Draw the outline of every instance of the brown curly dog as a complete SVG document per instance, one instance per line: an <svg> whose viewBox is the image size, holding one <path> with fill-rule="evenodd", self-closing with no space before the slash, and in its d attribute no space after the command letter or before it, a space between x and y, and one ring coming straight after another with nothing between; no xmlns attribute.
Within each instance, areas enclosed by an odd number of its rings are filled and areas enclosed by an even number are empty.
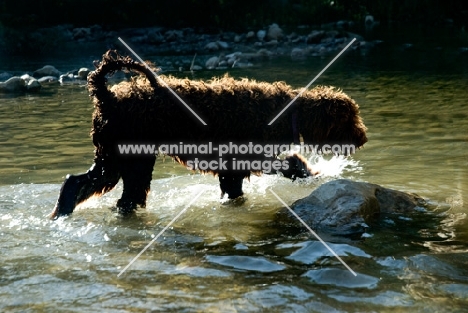
<svg viewBox="0 0 468 313"><path fill-rule="evenodd" d="M52 214L52 218L72 213L76 205L95 195L100 195L112 189L122 177L123 193L117 204L118 211L123 214L131 213L139 206L144 208L149 190L156 153L137 154L123 154L119 147L130 144L153 144L157 147L166 144L210 144L214 147L230 144L252 144L289 145L293 142L298 143L300 135L305 142L322 146L326 144L350 144L358 148L367 142L366 129L359 115L359 106L344 93L331 87L318 87L304 92L272 125L267 125L299 92L283 82L268 83L245 79L239 80L226 76L208 81L199 81L163 76L156 77L150 69L128 57L121 57L116 51L108 51L95 71L88 76L88 87L95 107L91 134L95 149L94 163L86 173L78 175L68 175L62 186L58 201ZM304 158L296 153L278 161L277 151L270 155L248 152L230 151L223 156L224 164L218 168L201 168L193 165L201 161L209 162L219 160L219 150L211 153L190 152L192 153L168 153L178 162L189 167L218 175L222 196L226 193L231 200L242 195L242 182L252 174L281 172L284 176L292 179L314 175ZM265 170L257 168L235 168L235 160L278 162L279 167ZM106 76L124 70L141 74L108 89ZM208 124L204 126L170 91L167 85ZM159 82L157 78L161 79L167 86Z"/></svg>

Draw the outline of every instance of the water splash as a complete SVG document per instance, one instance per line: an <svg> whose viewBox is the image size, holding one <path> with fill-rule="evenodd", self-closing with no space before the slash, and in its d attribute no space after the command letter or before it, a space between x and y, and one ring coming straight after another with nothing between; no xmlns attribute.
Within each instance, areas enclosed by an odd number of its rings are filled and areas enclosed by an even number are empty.
<svg viewBox="0 0 468 313"><path fill-rule="evenodd" d="M341 156L335 156L335 155L330 158L322 155L312 155L308 157L308 162L312 165L313 169L319 171L319 177L340 177L347 172L358 172L362 171L362 167L359 166L359 161L355 160L348 156L348 157L340 155Z"/></svg>

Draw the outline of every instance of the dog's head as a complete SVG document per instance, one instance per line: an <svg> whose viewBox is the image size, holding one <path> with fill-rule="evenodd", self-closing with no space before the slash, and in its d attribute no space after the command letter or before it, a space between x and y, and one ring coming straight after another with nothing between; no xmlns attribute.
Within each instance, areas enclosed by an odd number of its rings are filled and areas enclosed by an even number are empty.
<svg viewBox="0 0 468 313"><path fill-rule="evenodd" d="M353 148L358 149L364 145L368 140L366 134L367 129L362 120L359 114L359 108L358 104L344 93L331 87L317 87L304 93L298 100L296 109L298 118L298 129L305 143L311 145L315 145L319 149L325 148L330 149L334 146L350 146L348 150L353 153ZM350 154L343 151L345 153L338 153L330 151L336 154Z"/></svg>

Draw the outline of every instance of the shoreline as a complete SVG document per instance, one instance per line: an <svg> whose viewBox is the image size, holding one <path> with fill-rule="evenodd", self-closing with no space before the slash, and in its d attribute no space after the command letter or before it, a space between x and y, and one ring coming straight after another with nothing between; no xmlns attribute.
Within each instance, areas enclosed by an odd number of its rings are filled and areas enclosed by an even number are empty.
<svg viewBox="0 0 468 313"><path fill-rule="evenodd" d="M373 21L363 25L356 25L350 21L339 21L318 26L303 26L285 29L276 24L254 30L246 30L241 32L223 31L216 33L197 28L185 28L177 29L165 27L128 28L117 30L107 30L98 25L76 28L71 25L60 25L49 28L39 29L29 35L33 40L23 47L22 53L8 53L5 36L0 37L0 42L4 47L0 52L0 93L35 92L40 90L39 85L32 89L23 88L33 79L38 79L45 76L53 76L47 82L73 83L84 82L85 77L77 75L80 68L93 70L93 61L99 60L108 49L116 49L123 55L132 55L117 38L121 38L145 60L157 60L156 65L162 73L190 72L218 70L228 70L234 68L255 68L266 62L287 58L294 62L301 62L318 58L323 59L333 57L354 38L357 39L349 49L365 58L370 53L389 49L400 58L406 55L410 58L429 58L446 62L458 56L463 60L468 51L468 39L461 36L456 29L449 25L428 30L423 30L413 25L397 25L393 28L386 28ZM37 74L38 70L47 65L54 67L53 73ZM8 79L15 78L17 84L9 88L4 87ZM18 45L24 44L20 38Z"/></svg>

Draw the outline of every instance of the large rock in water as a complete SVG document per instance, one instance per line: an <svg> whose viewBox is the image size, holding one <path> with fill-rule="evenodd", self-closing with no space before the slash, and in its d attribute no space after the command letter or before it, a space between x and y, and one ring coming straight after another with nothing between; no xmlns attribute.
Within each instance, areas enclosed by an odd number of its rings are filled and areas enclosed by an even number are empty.
<svg viewBox="0 0 468 313"><path fill-rule="evenodd" d="M26 81L20 77L14 76L5 81L6 82L0 82L0 92L6 92L6 93L10 92L14 93L15 92L21 92L26 90Z"/></svg>
<svg viewBox="0 0 468 313"><path fill-rule="evenodd" d="M323 184L315 190L308 196L295 202L291 205L291 209L309 225L314 231L331 235L340 236L358 235L364 233L370 224L377 219L380 213L407 213L414 212L416 208L425 206L425 201L419 196L390 189L374 184L362 182L356 182L344 179L340 179Z"/></svg>

